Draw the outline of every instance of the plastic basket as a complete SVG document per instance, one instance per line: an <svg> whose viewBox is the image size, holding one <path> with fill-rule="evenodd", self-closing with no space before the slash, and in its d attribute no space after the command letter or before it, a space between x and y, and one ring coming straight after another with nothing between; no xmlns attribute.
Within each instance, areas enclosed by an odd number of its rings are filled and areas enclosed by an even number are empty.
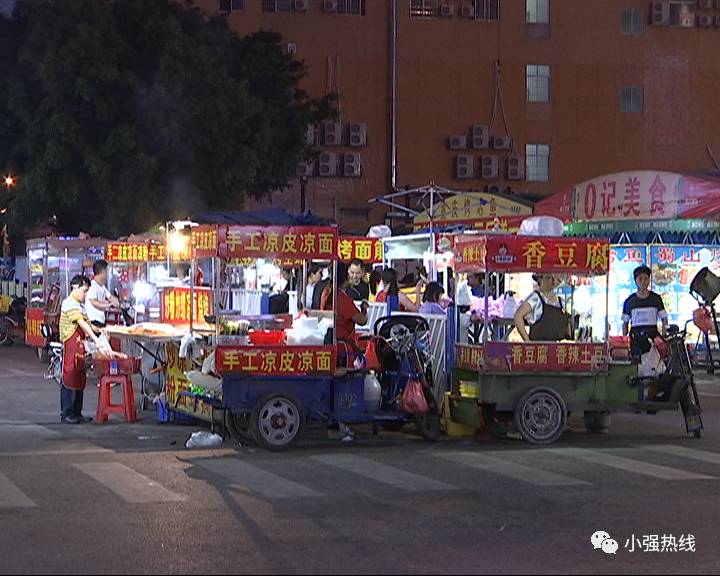
<svg viewBox="0 0 720 576"><path fill-rule="evenodd" d="M271 331L265 330L258 330L249 332L250 342L255 345L282 345L285 341L286 333L281 330L275 330Z"/></svg>
<svg viewBox="0 0 720 576"><path fill-rule="evenodd" d="M130 374L140 373L141 357L131 357L127 358L118 358L114 359L102 358L93 358L94 370L96 375L99 377L111 375Z"/></svg>

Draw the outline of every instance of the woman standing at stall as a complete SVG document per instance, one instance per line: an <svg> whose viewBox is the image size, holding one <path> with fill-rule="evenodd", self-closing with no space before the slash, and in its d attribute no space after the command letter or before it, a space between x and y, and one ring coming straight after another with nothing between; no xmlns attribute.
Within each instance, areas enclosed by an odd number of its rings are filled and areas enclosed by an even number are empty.
<svg viewBox="0 0 720 576"><path fill-rule="evenodd" d="M569 315L564 312L562 300L555 293L555 289L560 285L561 281L557 275L551 274L541 274L533 277L539 286L520 306L515 313L514 318L515 327L524 341L560 341L569 336L570 328ZM530 327L529 334L526 327L526 319Z"/></svg>
<svg viewBox="0 0 720 576"><path fill-rule="evenodd" d="M426 283L421 279L417 282L415 289L415 302L411 301L406 295L399 291L397 273L393 268L385 268L381 274L383 285L383 290L378 293L376 297L376 302L387 302L388 296L398 296L400 311L413 312L417 312L420 307L422 286Z"/></svg>

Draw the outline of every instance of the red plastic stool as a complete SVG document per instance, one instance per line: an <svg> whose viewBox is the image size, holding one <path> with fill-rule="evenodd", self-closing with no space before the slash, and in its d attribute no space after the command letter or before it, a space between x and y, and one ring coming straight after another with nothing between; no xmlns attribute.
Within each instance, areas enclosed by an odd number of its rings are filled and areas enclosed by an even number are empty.
<svg viewBox="0 0 720 576"><path fill-rule="evenodd" d="M126 422L133 422L137 420L134 391L131 376L126 374L119 374L117 375L105 375L100 378L100 384L97 411L96 414L96 422L102 423L107 421L110 413L119 413L124 414ZM116 383L121 384L121 391L123 400L121 404L113 404L112 399L111 386Z"/></svg>

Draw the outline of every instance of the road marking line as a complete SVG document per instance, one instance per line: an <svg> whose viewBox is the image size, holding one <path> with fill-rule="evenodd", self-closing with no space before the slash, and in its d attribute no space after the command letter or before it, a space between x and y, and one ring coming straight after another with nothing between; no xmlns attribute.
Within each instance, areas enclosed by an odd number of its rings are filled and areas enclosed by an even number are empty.
<svg viewBox="0 0 720 576"><path fill-rule="evenodd" d="M629 472L666 480L686 480L715 479L714 477L686 471L610 454L603 452L579 448L547 448L545 452L568 457Z"/></svg>
<svg viewBox="0 0 720 576"><path fill-rule="evenodd" d="M99 462L97 463L80 463L74 464L75 467L96 480L114 492L129 503L184 502L185 497L169 490L149 478L118 462Z"/></svg>
<svg viewBox="0 0 720 576"><path fill-rule="evenodd" d="M409 491L418 492L436 490L456 490L456 487L443 482L412 473L395 467L380 463L370 459L351 455L338 454L312 456L313 459L323 463L364 477L373 480Z"/></svg>
<svg viewBox="0 0 720 576"><path fill-rule="evenodd" d="M269 498L317 498L325 495L298 483L234 458L214 458L215 459L192 460L195 464L204 468L252 491Z"/></svg>
<svg viewBox="0 0 720 576"><path fill-rule="evenodd" d="M711 452L698 450L675 445L638 445L637 447L642 449L686 458L714 464L720 464L720 453Z"/></svg>
<svg viewBox="0 0 720 576"><path fill-rule="evenodd" d="M585 481L555 473L478 453L466 451L460 452L447 452L434 454L440 457L458 464L491 473L508 477L538 486L559 486L590 485Z"/></svg>
<svg viewBox="0 0 720 576"><path fill-rule="evenodd" d="M16 436L24 434L46 436L61 436L60 432L50 429L45 426L28 421L19 421L15 422L5 421L0 421L0 426L3 435L12 436Z"/></svg>
<svg viewBox="0 0 720 576"><path fill-rule="evenodd" d="M34 507L37 505L28 497L14 484L3 474L0 471L0 508L25 507Z"/></svg>
<svg viewBox="0 0 720 576"><path fill-rule="evenodd" d="M11 451L5 452L0 452L0 458L17 457L29 457L52 456L80 455L97 454L115 454L113 450L102 448L82 448L78 449L68 449L48 450L26 451L19 451L15 452Z"/></svg>
<svg viewBox="0 0 720 576"><path fill-rule="evenodd" d="M720 398L720 393L711 393L707 392L699 391L699 395L702 396L713 397Z"/></svg>

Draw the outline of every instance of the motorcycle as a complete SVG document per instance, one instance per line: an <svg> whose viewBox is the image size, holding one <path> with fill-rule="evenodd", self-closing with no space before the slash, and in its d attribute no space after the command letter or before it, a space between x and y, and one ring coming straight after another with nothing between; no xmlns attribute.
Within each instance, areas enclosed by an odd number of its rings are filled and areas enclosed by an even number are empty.
<svg viewBox="0 0 720 576"><path fill-rule="evenodd" d="M24 297L14 298L9 307L7 313L0 315L0 345L8 346L12 345L15 340L24 340L25 330L25 314L27 305L27 301Z"/></svg>

